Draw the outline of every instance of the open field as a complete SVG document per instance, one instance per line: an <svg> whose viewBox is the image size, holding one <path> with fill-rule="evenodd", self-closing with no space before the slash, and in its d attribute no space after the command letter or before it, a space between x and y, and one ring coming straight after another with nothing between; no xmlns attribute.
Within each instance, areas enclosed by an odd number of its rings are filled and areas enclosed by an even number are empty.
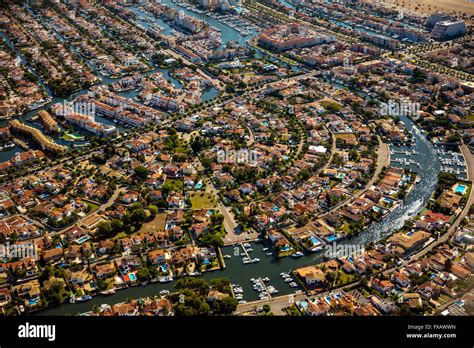
<svg viewBox="0 0 474 348"><path fill-rule="evenodd" d="M193 209L206 209L215 208L216 204L215 205L215 200L212 195L208 193L198 192L192 192L194 193L190 193L190 198L191 204Z"/></svg>
<svg viewBox="0 0 474 348"><path fill-rule="evenodd" d="M157 214L153 220L147 223L143 224L139 232L142 233L152 233L158 231L164 231L166 220L167 213L160 213L158 214Z"/></svg>

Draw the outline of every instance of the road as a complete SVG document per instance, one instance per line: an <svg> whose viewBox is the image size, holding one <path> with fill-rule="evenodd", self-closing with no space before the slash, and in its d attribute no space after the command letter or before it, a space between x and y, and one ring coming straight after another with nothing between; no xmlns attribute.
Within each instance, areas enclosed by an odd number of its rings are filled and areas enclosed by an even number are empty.
<svg viewBox="0 0 474 348"><path fill-rule="evenodd" d="M226 236L223 238L224 242L224 245L232 245L238 242L243 242L249 240L254 240L258 238L258 233L254 231L250 233L245 233L245 231L241 231L237 228L239 224L235 219L234 213L232 212L230 207L226 207L221 201L218 201L217 207L224 218L223 223L226 232ZM206 187L206 192L210 193L214 195L219 195L219 190L207 176L205 179ZM197 170L202 171L205 169L197 156L194 161Z"/></svg>
<svg viewBox="0 0 474 348"><path fill-rule="evenodd" d="M221 81L210 76L201 69L197 67L196 72L198 72L203 77L208 80L211 80L215 88L222 91L223 87ZM194 66L195 64L189 60L183 55L179 54L176 52L171 48L169 49L163 50L163 51L177 59L181 59L184 62L189 66Z"/></svg>
<svg viewBox="0 0 474 348"><path fill-rule="evenodd" d="M257 308L261 307L266 304L271 306L271 312L277 315L284 315L283 308L287 307L294 303L314 297L314 295L309 296L304 293L297 294L291 294L274 297L264 300L260 300L249 302L245 304L239 304L235 312L236 315L255 310ZM348 284L348 285L335 289L328 291L322 292L316 296L324 296L328 295L331 291L341 291L352 287L356 284Z"/></svg>
<svg viewBox="0 0 474 348"><path fill-rule="evenodd" d="M390 166L390 149L389 145L381 141L380 137L378 137L379 143L377 162L377 166L374 174L371 179L367 184L364 189L361 190L342 203L333 207L333 208L326 212L318 216L318 218L322 218L347 205L354 201L356 199L362 196L367 190L371 188L378 179L381 172L384 166Z"/></svg>
<svg viewBox="0 0 474 348"><path fill-rule="evenodd" d="M439 245L447 242L450 237L455 233L459 225L469 213L470 208L474 203L474 190L471 186L470 194L468 198L467 202L463 209L445 234L429 246L416 254L410 257L406 263L417 260L425 255L434 248ZM469 181L473 179L474 177L474 157L467 145L463 144L462 143L461 150L465 159ZM472 180L471 183L472 186Z"/></svg>

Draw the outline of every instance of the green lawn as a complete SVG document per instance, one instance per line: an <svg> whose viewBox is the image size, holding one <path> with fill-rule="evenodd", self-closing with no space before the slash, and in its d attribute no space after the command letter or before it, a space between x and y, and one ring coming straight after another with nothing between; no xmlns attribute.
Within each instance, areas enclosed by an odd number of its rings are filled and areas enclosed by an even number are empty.
<svg viewBox="0 0 474 348"><path fill-rule="evenodd" d="M194 192L190 192L190 200L192 207L192 209L206 209L215 208L216 205L214 197L209 193Z"/></svg>
<svg viewBox="0 0 474 348"><path fill-rule="evenodd" d="M163 184L164 189L166 187L170 189L172 191L181 192L183 189L184 184L182 180L178 179L167 179L164 185Z"/></svg>
<svg viewBox="0 0 474 348"><path fill-rule="evenodd" d="M345 272L341 270L342 271L338 271L339 277L334 283L334 286L342 286L349 283L354 282L356 279L357 281L357 276L353 274L348 274Z"/></svg>
<svg viewBox="0 0 474 348"><path fill-rule="evenodd" d="M86 204L88 208L88 213L90 213L94 212L99 209L99 205L89 202L86 202Z"/></svg>
<svg viewBox="0 0 474 348"><path fill-rule="evenodd" d="M128 236L125 232L119 232L119 233L115 235L112 239L113 240L120 239L124 238Z"/></svg>

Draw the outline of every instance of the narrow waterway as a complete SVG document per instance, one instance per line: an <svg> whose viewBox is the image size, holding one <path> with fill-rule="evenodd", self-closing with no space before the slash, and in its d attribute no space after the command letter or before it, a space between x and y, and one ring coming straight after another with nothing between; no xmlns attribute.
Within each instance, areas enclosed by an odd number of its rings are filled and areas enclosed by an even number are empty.
<svg viewBox="0 0 474 348"><path fill-rule="evenodd" d="M38 111L46 109L51 105L57 103L63 103L72 97L62 98L53 96L51 89L46 84L43 78L37 74L34 68L30 65L26 59L10 40L3 30L0 34L0 39L3 38L8 47L12 50L26 68L29 71L37 77L39 84L43 87L50 98L50 102L38 108L24 113L16 118L30 126L38 129L44 131L39 122L29 122L30 118L38 113ZM72 46L70 46L73 54L78 57L82 58L100 79L99 85L110 85L119 80L121 78L110 78L104 75ZM165 78L178 88L182 89L183 85L177 80L171 76L168 69L164 69L154 66L152 70L140 74L145 77L157 72L161 72ZM47 134L52 140L61 145L72 147L72 145L86 143L88 140L70 142L62 139L60 133L56 134ZM16 146L0 152L0 162L6 161L13 157L16 153L23 151L19 146L15 145ZM28 4L26 8L31 15L35 17L44 24L49 30L53 30L55 36L63 45L67 41L59 32L55 31L32 11ZM113 125L120 131L127 131L128 128L114 122L110 119L96 115L95 120L98 122L109 125ZM217 96L218 92L216 88L213 87L204 91L201 97L201 101L207 101ZM229 40L233 40L238 32L221 24L222 27L227 28L224 36ZM135 91L117 92L117 94L127 98L134 98L139 93ZM154 19L159 25L166 29L170 30L169 26L161 20ZM73 96L81 95L87 93L89 89L81 89L73 94ZM4 127L8 125L8 120L0 120L0 127ZM33 142L27 141L29 146L34 149L39 147ZM91 135L77 128L76 132L85 135ZM145 14L140 11L136 13L143 16ZM176 7L176 5L170 2L170 5ZM214 20L215 23L220 23Z"/></svg>
<svg viewBox="0 0 474 348"><path fill-rule="evenodd" d="M415 143L414 147L418 153L416 160L421 164L410 169L417 172L420 178L420 182L416 184L403 203L384 219L372 225L362 232L358 237L340 243L359 244L365 245L370 242L374 242L384 238L403 226L404 222L420 212L429 199L435 188L440 165L436 154L432 145L407 117L400 117L413 137ZM295 259L290 257L279 259L269 256L262 249L266 246L261 243L252 243L251 257L260 259L260 262L251 264L243 264L241 256L235 256L235 247L231 246L223 248L223 254L231 255L231 259L225 259L227 269L206 273L200 277L208 280L219 277L226 277L233 283L240 284L244 291L244 299L250 301L258 299L258 293L253 290L250 278L265 277L270 277L269 285L273 285L278 291L278 295L289 294L295 291L281 279L280 273L304 266L315 264L322 261L323 252L316 253ZM174 282L165 284L155 283L144 287L138 286L121 290L112 296L106 297L100 295L87 302L72 304L66 304L36 313L40 315L61 315L82 313L91 310L93 306L105 303L112 304L135 298L153 295L157 295L163 289L172 290ZM403 147L395 148L401 151Z"/></svg>

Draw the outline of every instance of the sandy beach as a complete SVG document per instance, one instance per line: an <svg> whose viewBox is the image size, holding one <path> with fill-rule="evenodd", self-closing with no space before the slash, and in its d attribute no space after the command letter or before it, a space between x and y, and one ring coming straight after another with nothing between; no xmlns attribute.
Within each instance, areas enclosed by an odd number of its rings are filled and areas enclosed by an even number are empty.
<svg viewBox="0 0 474 348"><path fill-rule="evenodd" d="M472 17L466 22L473 23L474 21L474 0L384 0L383 2L385 3L399 6L411 11L426 14L430 14L436 11L448 12L457 16L458 17Z"/></svg>

